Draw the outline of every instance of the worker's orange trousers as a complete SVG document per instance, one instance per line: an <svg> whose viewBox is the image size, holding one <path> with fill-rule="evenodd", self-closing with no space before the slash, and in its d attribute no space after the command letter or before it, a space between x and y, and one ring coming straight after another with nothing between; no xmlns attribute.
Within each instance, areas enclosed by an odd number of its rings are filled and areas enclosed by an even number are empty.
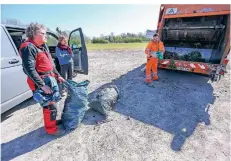
<svg viewBox="0 0 231 161"><path fill-rule="evenodd" d="M158 73L158 58L151 58L147 61L146 66L146 82L149 83L152 81L151 71L152 71L154 76L153 77L154 80L158 80L157 71Z"/></svg>

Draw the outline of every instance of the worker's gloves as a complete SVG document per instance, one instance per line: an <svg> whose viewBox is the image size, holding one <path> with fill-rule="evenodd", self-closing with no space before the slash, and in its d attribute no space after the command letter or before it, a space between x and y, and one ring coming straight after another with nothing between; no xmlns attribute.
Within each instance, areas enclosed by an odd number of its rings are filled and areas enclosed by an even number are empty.
<svg viewBox="0 0 231 161"><path fill-rule="evenodd" d="M147 60L151 60L149 59L153 56L151 54L147 54Z"/></svg>

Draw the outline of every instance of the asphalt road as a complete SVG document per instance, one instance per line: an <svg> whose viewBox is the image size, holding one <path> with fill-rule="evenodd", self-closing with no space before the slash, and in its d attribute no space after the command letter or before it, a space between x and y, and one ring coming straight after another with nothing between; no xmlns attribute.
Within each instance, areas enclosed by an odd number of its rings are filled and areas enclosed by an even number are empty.
<svg viewBox="0 0 231 161"><path fill-rule="evenodd" d="M170 160L182 161L191 160L214 160L226 161L230 160L230 72L217 83L211 83L208 77L189 73L160 70L159 75L160 80L152 83L154 87L148 87L144 82L145 78L145 74L140 71L146 61L145 56L141 50L132 51L128 50L122 51L95 51L89 53L89 76L79 75L74 79L79 82L86 79L90 79L89 92L89 97L92 98L96 93L100 89L107 83L111 83L116 84L121 93L120 98L112 115L113 120L104 124L96 125L95 121L103 117L96 113L91 111L87 113L80 127L74 131L62 137L58 138L46 135L43 126L42 109L36 102L31 99L24 102L2 115L1 130L1 148L2 152L1 157L2 160L53 160L110 161L127 161L131 160L135 161ZM64 98L59 104L59 118L63 107Z"/></svg>

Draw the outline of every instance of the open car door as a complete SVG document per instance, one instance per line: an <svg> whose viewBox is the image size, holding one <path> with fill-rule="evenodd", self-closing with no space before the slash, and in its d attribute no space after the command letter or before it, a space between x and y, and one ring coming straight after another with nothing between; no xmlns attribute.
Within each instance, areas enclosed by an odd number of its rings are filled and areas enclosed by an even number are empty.
<svg viewBox="0 0 231 161"><path fill-rule="evenodd" d="M88 75L88 58L87 51L86 47L83 33L81 28L79 28L72 31L69 36L68 45L72 48L74 56L74 71L75 73L79 73L83 74Z"/></svg>

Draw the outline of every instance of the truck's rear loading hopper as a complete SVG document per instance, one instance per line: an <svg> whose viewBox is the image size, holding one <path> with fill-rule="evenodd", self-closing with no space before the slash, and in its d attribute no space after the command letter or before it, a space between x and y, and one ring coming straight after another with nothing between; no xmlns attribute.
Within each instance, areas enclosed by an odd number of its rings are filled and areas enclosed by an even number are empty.
<svg viewBox="0 0 231 161"><path fill-rule="evenodd" d="M164 43L166 51L164 55L164 59L184 60L185 61L201 62L215 64L220 64L223 54L223 49L222 45L224 41L226 28L228 22L227 15L219 15L215 16L191 17L179 18L175 18L165 19L164 25L162 31L162 39Z"/></svg>

